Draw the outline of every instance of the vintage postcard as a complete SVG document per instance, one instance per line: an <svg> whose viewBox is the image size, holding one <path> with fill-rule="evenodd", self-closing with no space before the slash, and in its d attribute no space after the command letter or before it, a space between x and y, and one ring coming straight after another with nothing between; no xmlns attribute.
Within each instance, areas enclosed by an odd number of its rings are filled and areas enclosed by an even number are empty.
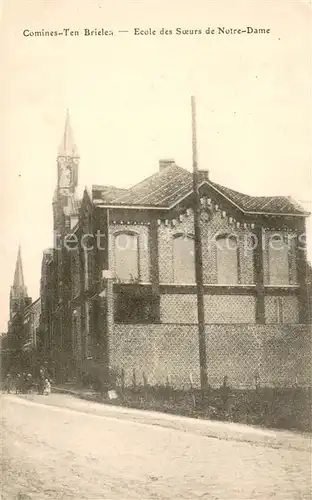
<svg viewBox="0 0 312 500"><path fill-rule="evenodd" d="M0 306L1 316L1 499L6 500L132 500L201 499L230 500L309 500L311 493L311 341L312 295L311 52L312 12L309 0L221 0L169 1L158 0L0 0L1 77L1 270Z"/></svg>

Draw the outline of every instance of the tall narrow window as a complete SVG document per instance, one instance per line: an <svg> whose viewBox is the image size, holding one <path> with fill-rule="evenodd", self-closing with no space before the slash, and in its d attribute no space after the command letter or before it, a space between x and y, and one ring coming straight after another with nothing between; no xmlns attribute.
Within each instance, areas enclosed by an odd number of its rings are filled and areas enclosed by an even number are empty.
<svg viewBox="0 0 312 500"><path fill-rule="evenodd" d="M93 283L94 279L94 255L92 251L90 249L87 254L88 264L88 281L89 287L91 287Z"/></svg>
<svg viewBox="0 0 312 500"><path fill-rule="evenodd" d="M80 268L79 255L77 251L73 259L73 280L74 284L73 289L73 297L79 295L80 291Z"/></svg>
<svg viewBox="0 0 312 500"><path fill-rule="evenodd" d="M270 285L289 285L289 268L288 247L287 243L283 237L283 235L273 235L269 240L268 248L269 256L269 281Z"/></svg>
<svg viewBox="0 0 312 500"><path fill-rule="evenodd" d="M238 266L239 262L238 253L238 244L237 240L235 236L227 235L223 235L216 238L217 258L217 280L219 284L226 284L233 285L239 283L239 271Z"/></svg>
<svg viewBox="0 0 312 500"><path fill-rule="evenodd" d="M120 233L115 236L115 267L116 277L122 282L131 282L139 280L139 246L138 235L130 233Z"/></svg>
<svg viewBox="0 0 312 500"><path fill-rule="evenodd" d="M173 269L174 283L189 284L195 284L195 257L194 238L189 235L176 235L173 240Z"/></svg>

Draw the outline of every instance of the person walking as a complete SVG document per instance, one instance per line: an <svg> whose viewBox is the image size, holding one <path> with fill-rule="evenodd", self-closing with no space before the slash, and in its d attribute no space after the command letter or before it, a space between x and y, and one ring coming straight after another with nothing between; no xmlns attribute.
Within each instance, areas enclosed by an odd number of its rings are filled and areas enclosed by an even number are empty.
<svg viewBox="0 0 312 500"><path fill-rule="evenodd" d="M45 380L43 394L45 395L49 395L51 392L51 384L47 377Z"/></svg>
<svg viewBox="0 0 312 500"><path fill-rule="evenodd" d="M45 378L45 371L43 367L41 367L39 371L39 377L38 390L38 394L43 395L44 391L45 383L46 376Z"/></svg>
<svg viewBox="0 0 312 500"><path fill-rule="evenodd" d="M30 373L28 373L26 379L26 391L27 393L31 393L33 385L33 381L32 376Z"/></svg>
<svg viewBox="0 0 312 500"><path fill-rule="evenodd" d="M26 374L27 373L23 372L21 377L20 386L21 389L20 390L21 393L25 393L26 389Z"/></svg>

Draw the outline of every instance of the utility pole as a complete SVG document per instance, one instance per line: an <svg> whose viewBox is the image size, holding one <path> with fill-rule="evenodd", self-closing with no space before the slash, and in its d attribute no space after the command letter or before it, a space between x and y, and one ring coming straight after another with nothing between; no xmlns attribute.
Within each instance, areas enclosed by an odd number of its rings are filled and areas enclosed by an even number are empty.
<svg viewBox="0 0 312 500"><path fill-rule="evenodd" d="M206 354L205 331L204 293L203 274L202 249L201 224L201 205L199 193L199 189L197 147L196 118L196 107L195 98L193 95L191 99L192 125L192 148L193 170L193 186L194 208L194 222L195 244L195 271L197 291L198 328L199 352L200 374L201 389L204 390L207 386L207 363Z"/></svg>

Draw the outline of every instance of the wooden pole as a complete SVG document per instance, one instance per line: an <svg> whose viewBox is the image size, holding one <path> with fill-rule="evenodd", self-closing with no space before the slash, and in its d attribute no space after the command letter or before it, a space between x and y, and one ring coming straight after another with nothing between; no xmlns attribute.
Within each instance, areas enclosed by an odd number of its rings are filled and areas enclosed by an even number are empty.
<svg viewBox="0 0 312 500"><path fill-rule="evenodd" d="M201 207L199 191L198 166L197 147L196 114L196 107L195 98L193 95L191 99L192 125L192 148L193 170L193 185L194 207L194 222L195 244L195 271L197 290L198 331L199 349L200 378L201 388L203 391L207 385L207 366L206 353L205 330L204 294L203 275L202 249L201 226Z"/></svg>

